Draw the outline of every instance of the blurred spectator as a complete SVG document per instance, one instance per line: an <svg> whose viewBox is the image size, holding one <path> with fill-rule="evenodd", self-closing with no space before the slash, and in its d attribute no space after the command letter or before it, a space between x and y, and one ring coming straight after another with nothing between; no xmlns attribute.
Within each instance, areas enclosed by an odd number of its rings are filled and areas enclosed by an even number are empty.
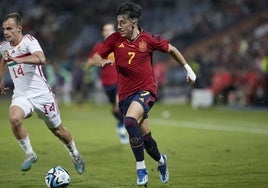
<svg viewBox="0 0 268 188"><path fill-rule="evenodd" d="M214 71L214 73L211 79L211 84L210 88L211 90L214 94L216 103L221 103L226 104L227 102L228 93L230 89L232 86L232 77L231 73L227 70L223 68L216 68Z"/></svg>
<svg viewBox="0 0 268 188"><path fill-rule="evenodd" d="M72 83L72 91L74 100L79 104L82 104L84 100L85 96L84 95L84 77L83 62L81 62L77 60L76 62L75 60L72 70L72 78L73 76Z"/></svg>
<svg viewBox="0 0 268 188"><path fill-rule="evenodd" d="M72 81L72 75L70 71L63 65L65 64L55 64L55 70L56 74L57 84L55 88L56 96L59 102L63 103L65 105L70 105L71 101Z"/></svg>
<svg viewBox="0 0 268 188"><path fill-rule="evenodd" d="M161 99L163 95L163 87L165 86L166 82L166 74L165 76L166 72L165 63L161 62L155 62L153 65L153 69L156 82L156 83L158 86L158 100L162 100Z"/></svg>
<svg viewBox="0 0 268 188"><path fill-rule="evenodd" d="M268 55L262 54L261 53L260 62L260 69L264 76L264 82L263 80L264 84L263 99L261 102L261 103L268 104Z"/></svg>
<svg viewBox="0 0 268 188"><path fill-rule="evenodd" d="M268 41L268 0L246 0L232 1L204 0L199 2L195 0L181 1L170 0L166 1L158 0L138 1L144 9L144 22L148 23L147 27L154 33L163 35L180 49L183 50L189 47L192 53L188 59L199 65L199 73L195 87L206 88L210 87L214 90L215 94L224 98L224 103L228 103L229 95L234 96L245 104L268 104L268 75L267 71ZM54 72L57 77L57 83L54 88L62 94L67 92L65 101L72 100L72 96L78 101L89 97L82 93L93 85L96 69L90 74L84 72L90 71L80 66L78 62L85 60L93 44L102 39L99 29L104 18L113 16L114 11L121 0L89 1L64 1L43 0L39 1L27 0L11 0L9 1L0 1L0 18L12 11L19 11L24 16L24 31L36 35L44 49L48 61L57 62ZM156 64L156 78L159 82L160 88L177 86L183 74L180 70ZM49 62L47 68L48 80L54 86L53 68ZM203 52L195 51L194 45L203 40L202 46ZM225 70L229 73L227 80L222 73L216 76L214 71ZM242 29L237 26L244 19L249 29ZM247 87L247 76L255 80L258 84L257 86L252 83ZM226 34L231 28L236 28L232 34ZM204 44L212 38L213 42L207 45ZM70 61L69 65L61 65L66 61ZM220 32L221 37L213 37ZM10 78L6 76L6 82L10 82ZM257 88L257 94L253 92L253 88ZM165 69L165 81L162 80ZM216 81L223 79L223 83ZM229 88L227 82L231 82ZM72 92L70 87L75 88ZM65 92L60 90L65 88ZM155 60L161 62L161 59Z"/></svg>
<svg viewBox="0 0 268 188"><path fill-rule="evenodd" d="M57 84L57 82L55 70L54 63L50 62L48 62L47 62L45 67L44 65L44 70L45 68L44 72L46 75L47 81L53 91L54 92L55 92L55 88Z"/></svg>

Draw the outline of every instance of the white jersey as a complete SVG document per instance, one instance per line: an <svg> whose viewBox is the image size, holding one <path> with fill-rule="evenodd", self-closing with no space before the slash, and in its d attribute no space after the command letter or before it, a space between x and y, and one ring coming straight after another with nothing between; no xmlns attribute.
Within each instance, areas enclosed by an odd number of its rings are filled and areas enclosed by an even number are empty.
<svg viewBox="0 0 268 188"><path fill-rule="evenodd" d="M29 64L19 64L9 59L5 59L5 63L7 63L9 69L10 75L13 81L14 85L14 91L13 97L21 96L25 96L26 98L30 98L42 95L51 92L51 90L47 83L43 73L41 65ZM20 43L15 46L11 46L9 42L5 41L0 44L0 52L4 58L7 51L11 57L23 57L31 55L35 52L39 51L44 52L40 46L39 42L31 35L27 34L28 35L24 35Z"/></svg>

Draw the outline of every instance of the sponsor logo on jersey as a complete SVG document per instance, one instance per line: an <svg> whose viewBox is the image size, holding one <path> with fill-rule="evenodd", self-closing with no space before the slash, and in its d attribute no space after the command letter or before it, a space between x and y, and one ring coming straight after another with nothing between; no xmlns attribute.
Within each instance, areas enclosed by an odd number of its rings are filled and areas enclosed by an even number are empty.
<svg viewBox="0 0 268 188"><path fill-rule="evenodd" d="M124 44L122 43L117 47L122 48L124 48Z"/></svg>
<svg viewBox="0 0 268 188"><path fill-rule="evenodd" d="M138 99L142 102L144 102L144 98L140 98Z"/></svg>

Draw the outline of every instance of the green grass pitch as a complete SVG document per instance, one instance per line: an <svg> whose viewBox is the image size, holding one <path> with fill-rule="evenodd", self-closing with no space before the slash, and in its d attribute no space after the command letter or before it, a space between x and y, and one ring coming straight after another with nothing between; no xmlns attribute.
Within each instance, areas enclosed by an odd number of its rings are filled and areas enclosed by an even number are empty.
<svg viewBox="0 0 268 188"><path fill-rule="evenodd" d="M149 174L149 182L148 187L153 188L254 188L268 187L268 110L255 110L249 109L239 110L217 107L195 110L188 105L165 105L157 102L149 114L153 137L157 140L160 151L166 153L168 157L168 165L170 173L170 181L166 184L161 183L156 170L156 163L146 155L146 163ZM81 175L77 174L67 152L60 142L49 132L43 122L37 119L36 115L24 121L25 126L29 130L32 145L38 156L38 160L27 173L20 172L20 166L25 157L23 152L11 133L8 117L8 110L9 102L5 100L0 100L0 188L29 188L46 187L44 177L47 171L53 166L60 165L68 170L72 178L70 188L129 188L136 187L136 174L134 157L129 146L120 144L115 128L116 123L110 112L110 107L105 104L99 106L89 103L82 106L72 105L68 107L60 106L63 123L72 133L77 146L84 158L86 165L86 172Z"/></svg>

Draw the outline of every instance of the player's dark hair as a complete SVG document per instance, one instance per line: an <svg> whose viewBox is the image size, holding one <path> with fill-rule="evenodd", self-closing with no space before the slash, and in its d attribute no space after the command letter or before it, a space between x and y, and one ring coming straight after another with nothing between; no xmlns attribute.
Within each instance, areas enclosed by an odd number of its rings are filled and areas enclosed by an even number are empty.
<svg viewBox="0 0 268 188"><path fill-rule="evenodd" d="M21 15L17 12L11 12L13 13L9 13L8 16L7 14L3 21L7 21L9 18L13 18L15 20L16 24L22 26L23 25L23 21Z"/></svg>
<svg viewBox="0 0 268 188"><path fill-rule="evenodd" d="M117 16L120 15L128 15L128 18L135 19L133 18L139 19L141 17L142 13L142 9L140 5L132 2L126 2L122 4L118 7L116 14Z"/></svg>

